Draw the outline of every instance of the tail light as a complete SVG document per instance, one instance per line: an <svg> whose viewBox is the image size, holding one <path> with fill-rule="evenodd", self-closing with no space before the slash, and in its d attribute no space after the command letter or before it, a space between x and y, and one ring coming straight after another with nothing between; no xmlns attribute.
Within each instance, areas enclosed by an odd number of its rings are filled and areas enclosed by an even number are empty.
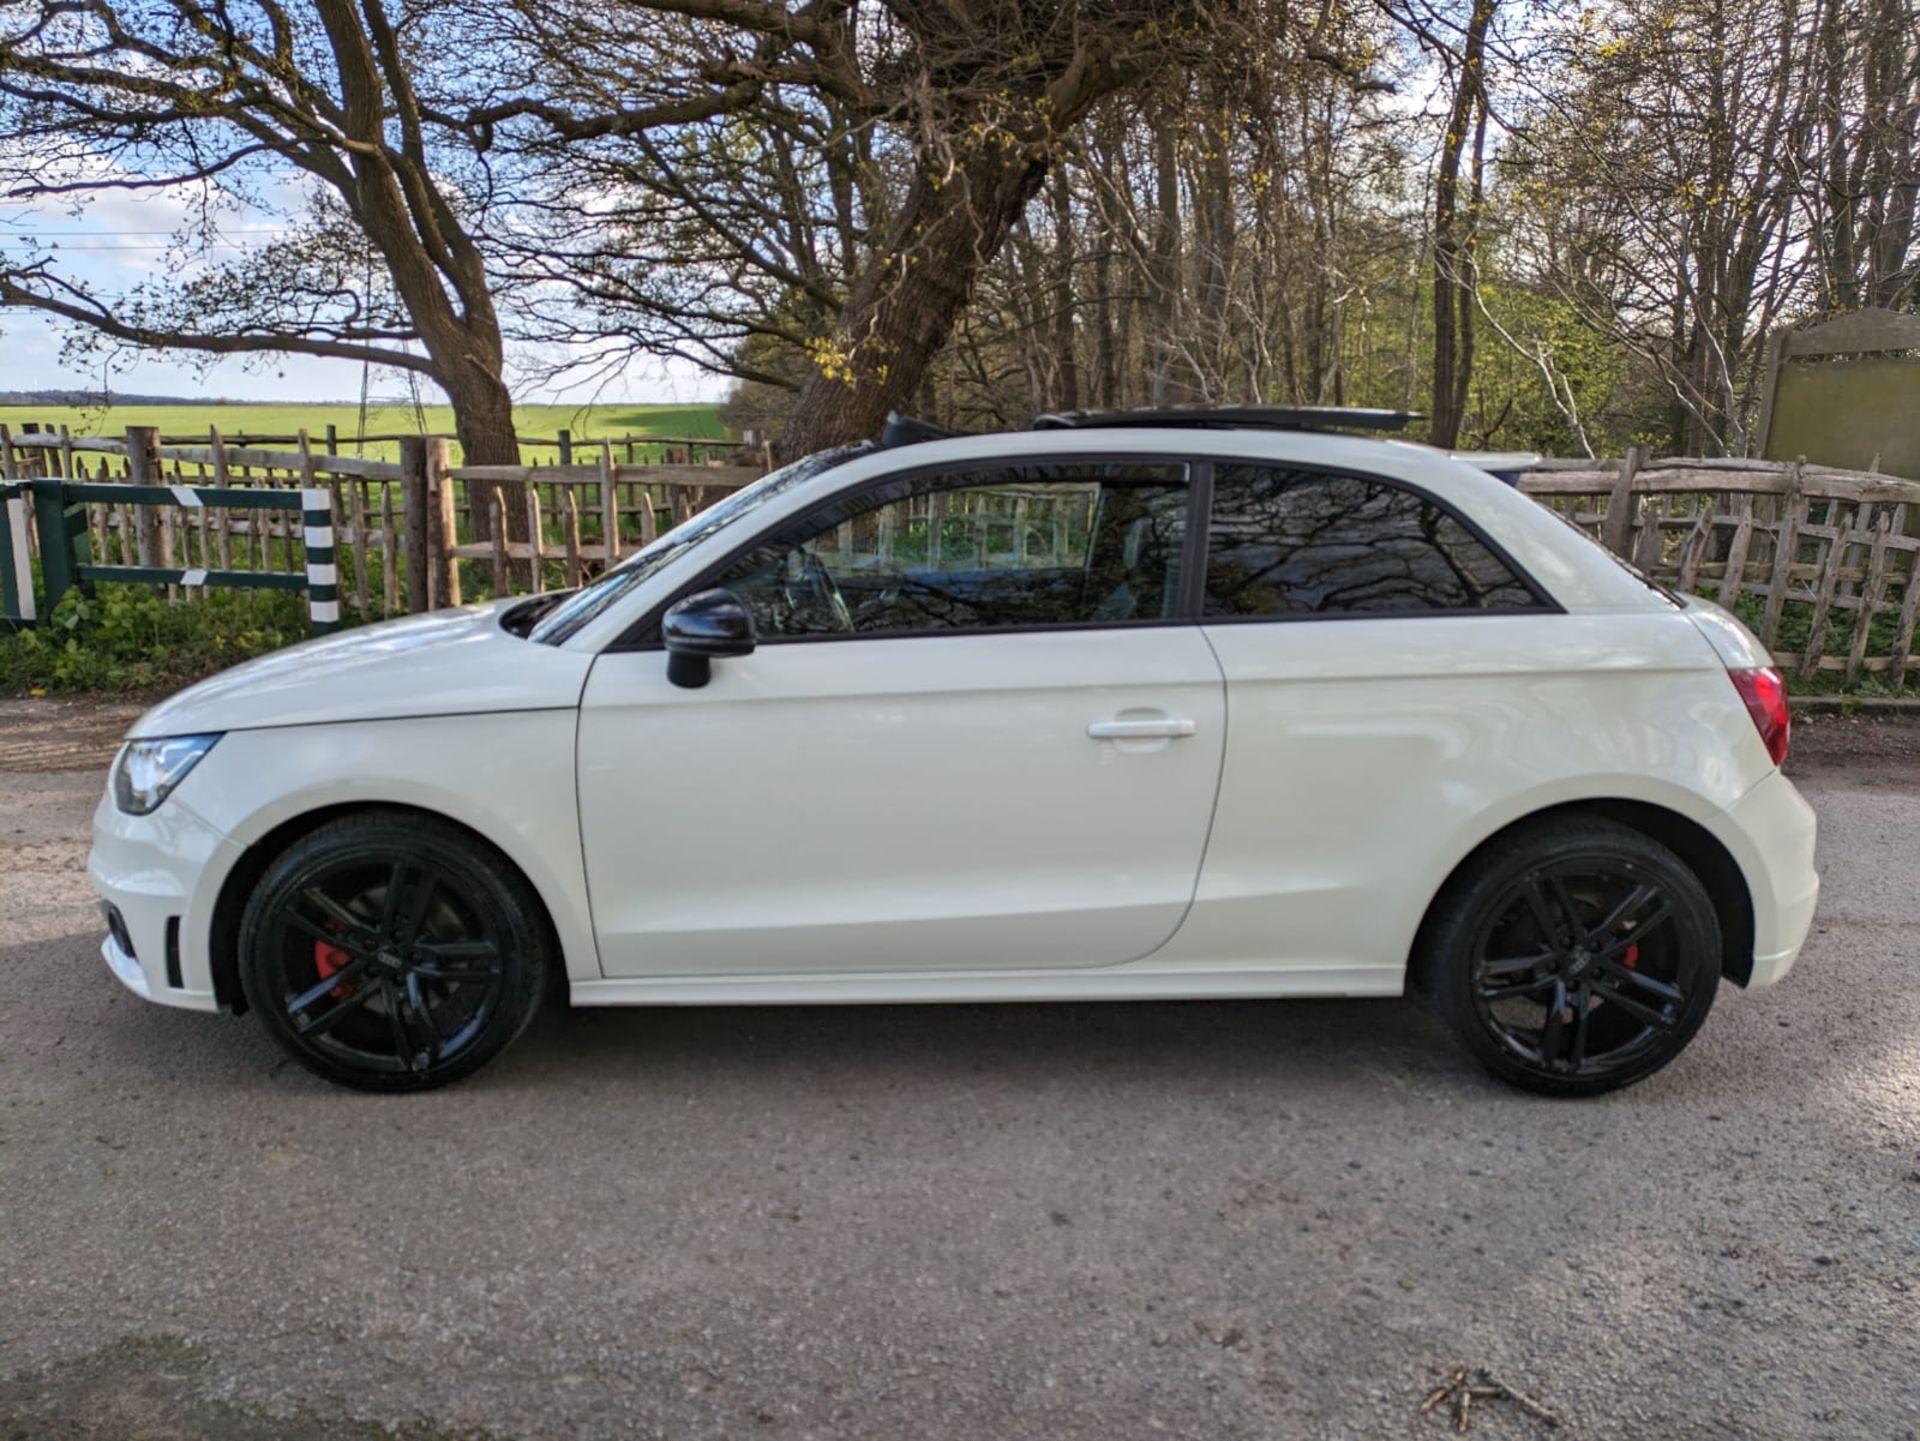
<svg viewBox="0 0 1920 1441"><path fill-rule="evenodd" d="M1783 678L1776 668L1733 669L1728 673L1741 696L1775 765L1784 763L1788 753L1790 737L1790 713Z"/></svg>

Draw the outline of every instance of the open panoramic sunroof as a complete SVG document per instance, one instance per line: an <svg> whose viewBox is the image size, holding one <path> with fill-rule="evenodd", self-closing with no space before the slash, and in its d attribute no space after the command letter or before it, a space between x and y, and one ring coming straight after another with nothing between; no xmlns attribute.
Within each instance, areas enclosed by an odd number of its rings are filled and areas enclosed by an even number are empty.
<svg viewBox="0 0 1920 1441"><path fill-rule="evenodd" d="M1224 406L1190 406L1044 414L1034 419L1033 429L1127 427L1180 427L1276 429L1285 430L1341 430L1398 431L1421 416L1414 412L1353 407L1278 407L1232 405Z"/></svg>
<svg viewBox="0 0 1920 1441"><path fill-rule="evenodd" d="M1233 405L1210 407L1195 406L1053 413L1036 416L1030 429L1153 427L1319 431L1357 430L1382 432L1397 431L1423 416L1416 412L1350 407L1270 407ZM958 433L897 412L890 414L879 441L884 448L955 437Z"/></svg>

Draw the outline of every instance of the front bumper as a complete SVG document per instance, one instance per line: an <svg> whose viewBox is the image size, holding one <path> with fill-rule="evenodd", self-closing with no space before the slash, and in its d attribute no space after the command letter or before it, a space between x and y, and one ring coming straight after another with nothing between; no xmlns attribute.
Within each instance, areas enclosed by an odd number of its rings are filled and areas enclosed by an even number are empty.
<svg viewBox="0 0 1920 1441"><path fill-rule="evenodd" d="M218 1010L210 956L211 921L222 883L244 849L201 818L176 794L149 816L129 816L119 811L109 792L96 808L89 873L99 895L120 914L124 939L109 932L101 953L112 973L137 996L163 1004L204 1011Z"/></svg>
<svg viewBox="0 0 1920 1441"><path fill-rule="evenodd" d="M1754 908L1754 959L1748 987L1755 990L1772 984L1784 977L1796 960L1811 927L1821 882L1813 862L1817 825L1814 811L1784 775L1776 771L1753 787L1725 813L1731 832L1725 836L1747 880Z"/></svg>

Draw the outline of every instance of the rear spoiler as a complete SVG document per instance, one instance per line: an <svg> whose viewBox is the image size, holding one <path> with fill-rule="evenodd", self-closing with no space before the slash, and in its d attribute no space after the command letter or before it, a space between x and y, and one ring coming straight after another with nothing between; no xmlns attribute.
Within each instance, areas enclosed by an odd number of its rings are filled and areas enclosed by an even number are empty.
<svg viewBox="0 0 1920 1441"><path fill-rule="evenodd" d="M1521 473L1537 466L1542 458L1538 453L1512 452L1496 453L1455 451L1449 453L1449 458L1460 461L1491 474L1511 485L1517 484Z"/></svg>

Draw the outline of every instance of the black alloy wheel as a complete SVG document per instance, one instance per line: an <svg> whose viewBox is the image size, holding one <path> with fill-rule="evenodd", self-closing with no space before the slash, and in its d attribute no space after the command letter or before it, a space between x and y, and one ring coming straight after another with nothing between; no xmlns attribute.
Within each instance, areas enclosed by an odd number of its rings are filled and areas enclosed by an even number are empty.
<svg viewBox="0 0 1920 1441"><path fill-rule="evenodd" d="M1423 938L1422 956L1440 1010L1466 1048L1504 1080L1556 1096L1597 1094L1639 1081L1671 1061L1693 1038L1711 1007L1720 974L1721 947L1717 913L1699 881L1675 855L1640 833L1604 820L1553 821L1497 843L1468 863L1444 896Z"/></svg>
<svg viewBox="0 0 1920 1441"><path fill-rule="evenodd" d="M272 863L250 900L240 928L241 976L247 999L277 1042L305 1067L332 1081L371 1091L415 1091L447 1083L476 1069L511 1044L535 1013L553 950L537 899L519 873L493 850L447 823L403 813L373 811L326 824L298 841Z"/></svg>

